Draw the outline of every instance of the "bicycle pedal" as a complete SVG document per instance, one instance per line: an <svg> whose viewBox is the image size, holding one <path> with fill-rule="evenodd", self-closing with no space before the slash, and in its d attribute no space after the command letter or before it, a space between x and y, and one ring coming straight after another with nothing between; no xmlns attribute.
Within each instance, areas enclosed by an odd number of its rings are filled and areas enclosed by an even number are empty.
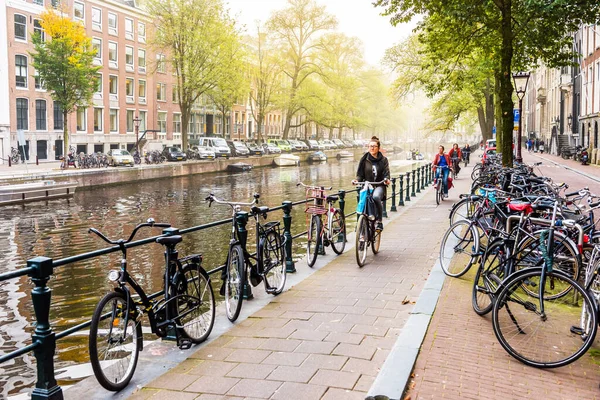
<svg viewBox="0 0 600 400"><path fill-rule="evenodd" d="M177 342L180 350L186 350L190 349L193 343L189 338L179 338Z"/></svg>
<svg viewBox="0 0 600 400"><path fill-rule="evenodd" d="M580 335L580 336L584 334L584 330L582 328L575 326L571 326L570 331L572 333L576 335Z"/></svg>

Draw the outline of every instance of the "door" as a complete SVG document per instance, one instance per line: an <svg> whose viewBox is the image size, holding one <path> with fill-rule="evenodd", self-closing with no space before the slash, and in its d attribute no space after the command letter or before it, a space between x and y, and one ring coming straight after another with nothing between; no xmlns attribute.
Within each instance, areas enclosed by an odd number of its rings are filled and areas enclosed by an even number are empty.
<svg viewBox="0 0 600 400"><path fill-rule="evenodd" d="M213 134L214 132L214 116L211 114L207 114L206 117L206 135L209 136Z"/></svg>
<svg viewBox="0 0 600 400"><path fill-rule="evenodd" d="M104 153L104 145L102 144L95 144L94 147L94 153Z"/></svg>
<svg viewBox="0 0 600 400"><path fill-rule="evenodd" d="M55 154L55 160L59 160L63 155L63 141L61 140L55 140L54 150Z"/></svg>
<svg viewBox="0 0 600 400"><path fill-rule="evenodd" d="M37 152L37 156L39 160L46 160L47 158L47 141L45 140L38 140L36 144Z"/></svg>
<svg viewBox="0 0 600 400"><path fill-rule="evenodd" d="M76 147L76 154L78 154L82 153L87 154L87 144L78 144Z"/></svg>
<svg viewBox="0 0 600 400"><path fill-rule="evenodd" d="M21 156L21 159L22 163L25 159L28 160L29 160L29 140L26 140L26 142L25 146L18 146L18 149Z"/></svg>
<svg viewBox="0 0 600 400"><path fill-rule="evenodd" d="M119 144L110 144L110 148L111 150L114 149L119 149Z"/></svg>

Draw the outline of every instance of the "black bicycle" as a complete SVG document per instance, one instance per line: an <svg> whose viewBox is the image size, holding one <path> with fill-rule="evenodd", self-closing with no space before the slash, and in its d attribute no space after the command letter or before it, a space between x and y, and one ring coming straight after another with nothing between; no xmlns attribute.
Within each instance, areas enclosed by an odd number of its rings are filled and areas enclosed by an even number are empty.
<svg viewBox="0 0 600 400"><path fill-rule="evenodd" d="M369 247L371 247L373 254L377 254L379 251L382 231L378 229L376 223L380 218L375 206L369 206L369 204L374 205L373 195L374 185L384 184L386 181L374 182L363 181L353 183L358 186L367 186L366 190L368 191L366 204L363 211L357 213L359 216L356 228L355 248L357 264L360 268L365 265Z"/></svg>
<svg viewBox="0 0 600 400"><path fill-rule="evenodd" d="M264 281L266 294L279 295L284 290L286 279L285 248L285 239L280 231L280 221L272 221L261 225L260 218L266 219L270 207L257 205L260 194L254 194L254 200L249 203L224 201L211 194L206 199L210 205L214 202L230 206L232 210L232 221L231 236L225 270L222 276L224 282L220 293L225 297L226 315L232 323L238 318L242 305L247 271L250 271L250 282L254 287ZM256 244L256 254L250 254L246 249L247 237L247 231L241 228L240 219L247 220L248 214L241 211L241 207L250 207L252 216L255 220Z"/></svg>
<svg viewBox="0 0 600 400"><path fill-rule="evenodd" d="M110 270L108 278L117 285L114 290L103 297L95 309L91 323L89 341L89 351L92 368L99 383L108 390L118 391L127 386L133 375L137 364L139 353L143 348L141 320L144 315L148 316L152 333L160 337L174 334L181 349L189 349L193 343L201 343L209 336L214 324L215 316L215 300L209 276L201 265L203 256L196 254L179 259L175 246L183 240L180 235L159 236L155 241L165 247L165 261L164 288L161 292L148 296L127 270L127 243L131 242L141 227L154 227L169 228L170 224L156 223L151 218L147 222L136 226L127 240L111 240L94 228L89 229L89 233L94 233L108 243L119 246L122 253L121 270Z"/></svg>

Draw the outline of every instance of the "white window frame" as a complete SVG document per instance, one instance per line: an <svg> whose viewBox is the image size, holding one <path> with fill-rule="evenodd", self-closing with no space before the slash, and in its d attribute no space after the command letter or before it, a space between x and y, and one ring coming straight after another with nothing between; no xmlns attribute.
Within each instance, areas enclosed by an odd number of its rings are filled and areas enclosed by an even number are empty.
<svg viewBox="0 0 600 400"><path fill-rule="evenodd" d="M118 133L119 129L119 109L117 108L110 108L109 111L109 132L112 133ZM112 112L114 111L116 115L116 121L114 129L113 130L112 121Z"/></svg>
<svg viewBox="0 0 600 400"><path fill-rule="evenodd" d="M146 50L144 49L138 48L138 72L141 73L146 73L147 57ZM144 63L143 67L140 62L140 54L143 53L144 57L143 56Z"/></svg>
<svg viewBox="0 0 600 400"><path fill-rule="evenodd" d="M102 9L96 7L92 7L91 18L92 16L92 30L102 32ZM98 11L99 13L99 21L94 21L94 11Z"/></svg>
<svg viewBox="0 0 600 400"><path fill-rule="evenodd" d="M135 103L135 79L132 77L126 77L125 86L126 103ZM127 83L131 81L131 94L127 93Z"/></svg>
<svg viewBox="0 0 600 400"><path fill-rule="evenodd" d="M113 41L109 41L108 44L108 60L109 68L113 68L118 69L118 43ZM113 61L111 58L111 45L115 45L114 53L116 58Z"/></svg>
<svg viewBox="0 0 600 400"><path fill-rule="evenodd" d="M133 46L130 46L126 45L125 48L125 68L127 72L134 72L135 70L135 50ZM131 49L131 63L128 63L127 59L128 55L127 53L129 49L130 51Z"/></svg>
<svg viewBox="0 0 600 400"><path fill-rule="evenodd" d="M103 74L102 72L98 72L97 75L99 76L100 82L99 81L100 86L100 90L94 92L93 97L96 99L102 99L103 97L103 85L104 83L103 78Z"/></svg>
<svg viewBox="0 0 600 400"><path fill-rule="evenodd" d="M46 99L35 99L35 130L45 132L43 131L48 131L48 103ZM44 122L46 126L46 128L44 129L38 129L37 123L38 121L37 115L38 111L38 101L46 103L45 104L44 110L45 108Z"/></svg>
<svg viewBox="0 0 600 400"><path fill-rule="evenodd" d="M158 113L157 111L157 116L158 134L162 136L166 136L168 129L167 131L168 123L168 113L165 111L159 111ZM165 117L164 121L161 121L160 119L161 113ZM162 129L162 125L161 122L164 122L164 126L165 130L163 133Z"/></svg>
<svg viewBox="0 0 600 400"><path fill-rule="evenodd" d="M158 95L157 96L156 100L162 102L166 102L166 85L165 83L157 82L156 84L157 86L156 88L157 90L160 85L160 91L161 97L160 99ZM157 95L159 93L158 89L157 91Z"/></svg>
<svg viewBox="0 0 600 400"><path fill-rule="evenodd" d="M134 122L135 116L135 109L127 109L126 112L126 132L129 133L133 133L135 129L135 120ZM129 118L130 114L132 116L131 121L131 129L130 131L129 120L130 122Z"/></svg>
<svg viewBox="0 0 600 400"><path fill-rule="evenodd" d="M96 65L103 65L102 52L103 54L102 38L94 37L92 37L92 48L94 48L94 42L95 40L98 45L99 43L99 50L94 57L93 63Z"/></svg>
<svg viewBox="0 0 600 400"><path fill-rule="evenodd" d="M107 21L108 33L111 35L117 36L118 34L118 14L116 14L112 12L108 12ZM114 27L110 27L111 17L114 17L115 22L115 26Z"/></svg>
<svg viewBox="0 0 600 400"><path fill-rule="evenodd" d="M93 128L94 132L103 132L103 128L104 108L102 107L96 107L98 106L94 107L93 108L94 124ZM100 128L96 129L96 111L99 110L100 112L99 127Z"/></svg>
<svg viewBox="0 0 600 400"><path fill-rule="evenodd" d="M147 110L139 110L138 115L139 120L140 118L140 124L139 126L140 132L144 132L147 128Z"/></svg>
<svg viewBox="0 0 600 400"><path fill-rule="evenodd" d="M78 107L76 111L76 131L79 132L87 132L87 108L82 107L80 108ZM83 113L83 129L79 129L78 122L78 120L80 109ZM66 122L67 121L63 122L66 123Z"/></svg>
<svg viewBox="0 0 600 400"><path fill-rule="evenodd" d="M157 70L158 73L166 73L166 58L164 54L156 54L157 66L156 70Z"/></svg>
<svg viewBox="0 0 600 400"><path fill-rule="evenodd" d="M15 54L14 62L15 68L15 87L20 90L27 90L29 86L28 85L28 80L29 60L27 55L23 54ZM17 72L16 57L18 56L25 57L26 62L25 71L25 86L19 86L16 84ZM23 77L20 73L20 68L22 67L19 67L19 77Z"/></svg>
<svg viewBox="0 0 600 400"><path fill-rule="evenodd" d="M15 103L15 107L16 117L15 121L17 129L17 130L21 130L29 131L30 126L29 115L30 109L29 98L21 97L17 97ZM25 100L25 104L27 105L26 119L25 121L27 125L25 128L19 128L18 124L19 120L18 105L18 100Z"/></svg>
<svg viewBox="0 0 600 400"><path fill-rule="evenodd" d="M109 75L109 94L110 100L118 100L118 75L111 75L113 74ZM116 78L116 93L112 93L111 90L111 78Z"/></svg>
<svg viewBox="0 0 600 400"><path fill-rule="evenodd" d="M85 20L85 4L80 2L75 1L73 7L73 17L76 21L77 20L84 22ZM79 18L76 14L76 8L77 6L81 6L81 8L83 15L80 17Z"/></svg>
<svg viewBox="0 0 600 400"><path fill-rule="evenodd" d="M34 34L37 32L35 31L39 29L41 36L42 42L45 42L45 32L41 25L41 19L34 19L33 22L34 30ZM35 26L36 22L38 22L39 26L39 28Z"/></svg>
<svg viewBox="0 0 600 400"><path fill-rule="evenodd" d="M147 81L144 79L138 79L138 87L137 85L138 93L138 102L141 104L146 104L147 100L147 89L148 89L147 85ZM140 84L142 81L144 84L144 97L140 96L139 92Z"/></svg>
<svg viewBox="0 0 600 400"><path fill-rule="evenodd" d="M13 31L17 23L15 19L15 17L20 16L24 18L25 18L25 26L24 33L25 37L23 38L18 38L15 33L15 41L20 42L26 43L28 39L28 17L25 15L19 13L15 13L13 16ZM19 24L21 24L20 21Z"/></svg>
<svg viewBox="0 0 600 400"><path fill-rule="evenodd" d="M179 112L174 112L173 115L173 134L181 134L181 129L182 125L181 118L181 113ZM177 131L175 128L175 124L177 123L179 124L179 128ZM176 116L178 116L179 117L179 121L176 121Z"/></svg>
<svg viewBox="0 0 600 400"><path fill-rule="evenodd" d="M146 24L142 22L138 21L138 28L137 32L138 36L138 40L139 42L144 43L146 42ZM140 32L140 27L143 27L143 36Z"/></svg>
<svg viewBox="0 0 600 400"><path fill-rule="evenodd" d="M125 33L125 38L129 40L134 40L134 32L135 28L134 20L130 18L125 18L125 29L124 27ZM131 24L131 29L129 32L127 29L127 25L129 21Z"/></svg>
<svg viewBox="0 0 600 400"><path fill-rule="evenodd" d="M37 92L46 92L46 88L45 87L44 82L39 76L39 74L37 70L34 70L34 87ZM39 89L38 86L38 81L39 83Z"/></svg>

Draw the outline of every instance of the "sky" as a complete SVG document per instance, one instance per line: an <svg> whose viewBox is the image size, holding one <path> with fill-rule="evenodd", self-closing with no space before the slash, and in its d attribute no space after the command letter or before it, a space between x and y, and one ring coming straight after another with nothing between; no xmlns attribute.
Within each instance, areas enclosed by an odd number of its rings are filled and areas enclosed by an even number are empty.
<svg viewBox="0 0 600 400"><path fill-rule="evenodd" d="M382 9L373 7L372 0L315 0L320 4L326 5L326 10L338 18L338 30L352 37L357 37L363 42L365 59L370 65L379 66L386 49L403 40L410 34L414 24L393 27L389 22L388 18L380 16ZM288 3L284 0L225 0L231 11L232 16L245 25L250 34L255 30L255 21L259 20L264 23L269 17L272 11L285 8Z"/></svg>

